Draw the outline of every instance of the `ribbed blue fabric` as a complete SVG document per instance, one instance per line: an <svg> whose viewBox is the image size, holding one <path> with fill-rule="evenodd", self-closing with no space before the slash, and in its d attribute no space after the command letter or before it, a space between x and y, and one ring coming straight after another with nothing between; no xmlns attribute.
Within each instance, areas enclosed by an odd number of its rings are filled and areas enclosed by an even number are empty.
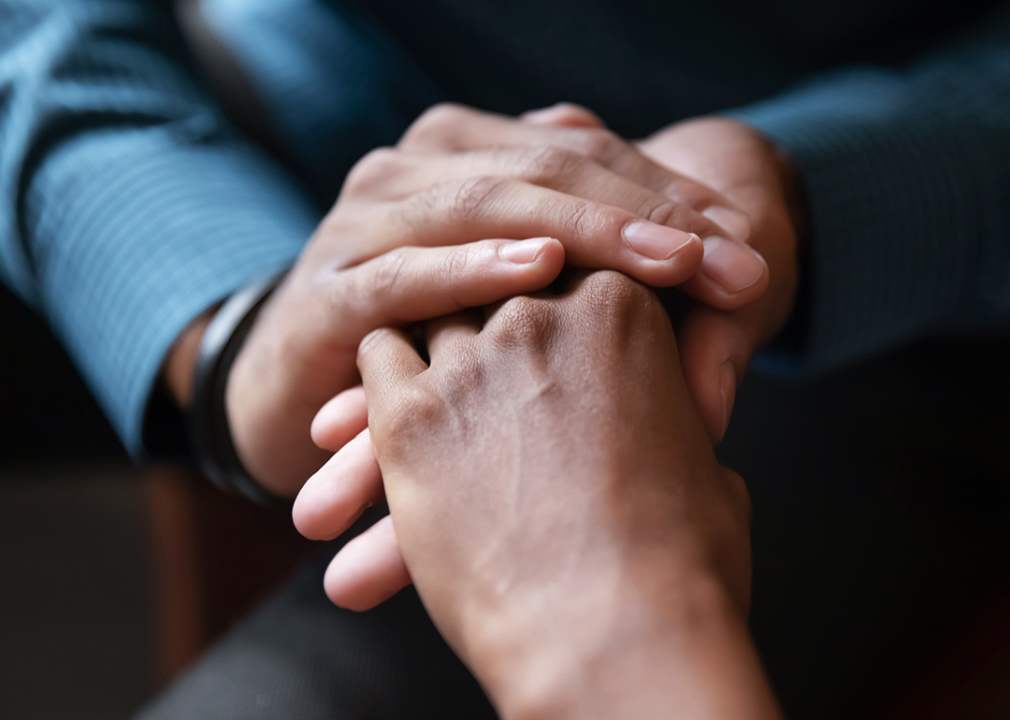
<svg viewBox="0 0 1010 720"><path fill-rule="evenodd" d="M801 359L807 371L826 370L923 336L1002 331L1010 324L1010 8L1005 7L958 42L904 70L855 68L824 77L775 99L730 113L756 127L790 155L806 185L812 222L811 301L806 349Z"/></svg>
<svg viewBox="0 0 1010 720"><path fill-rule="evenodd" d="M248 279L281 266L296 255L319 218L291 181L253 149L232 136L207 99L185 74L169 18L155 7L133 2L19 0L5 3L0 18L0 228L0 266L5 281L46 316L74 358L131 453L141 454L141 419L162 359L175 338L195 316Z"/></svg>
<svg viewBox="0 0 1010 720"><path fill-rule="evenodd" d="M378 25L419 9L389 0L369 21L355 0L204 0L208 18L244 68L303 187L229 128L194 77L165 0L0 0L0 278L46 315L69 349L132 454L141 453L141 419L165 351L192 317L253 277L272 271L295 256L321 215L314 201L332 198L349 163L375 144L389 143L438 92L424 75L466 97L495 97L495 81L453 53L452 37L483 38L495 7L476 12L463 0L433 3L422 27L405 26L388 35ZM802 360L811 371L830 368L922 335L1005 328L1010 309L1010 3L1005 2L961 39L925 58L903 58L907 65L850 67L733 113L761 130L793 157L805 179L813 216L811 321ZM792 2L768 0L771 15L742 0L734 17L740 49L734 59L711 66L712 97L668 104L697 112L723 110L729 96L740 106L757 96L734 67L767 66L777 88L826 67L812 40L791 54L771 40L787 19L796 17ZM621 84L619 74L645 72L638 39L615 33L602 12L600 25L579 26L574 43L610 43L607 68L597 68L599 97L610 100L606 115L619 127L642 127L644 116L674 123L677 111ZM523 45L522 25L510 25L525 63L505 69L513 95L529 85L530 103L556 93L545 79L565 59L544 42ZM698 15L684 4L684 42L711 46ZM558 23L549 4L531 0L505 14ZM857 11L880 33L888 14L866 4ZM703 54L673 43L666 52L697 61ZM938 0L930 7L961 18L960 4ZM656 84L656 91L675 101L679 87ZM821 36L834 39L834 25L820 19ZM780 36L809 41L801 26ZM901 13L901 3L881 0L890 12ZM744 26L760 20L765 33Z"/></svg>
<svg viewBox="0 0 1010 720"><path fill-rule="evenodd" d="M243 66L282 149L319 198L328 203L334 200L347 171L360 157L375 147L394 144L419 113L444 98L400 47L365 18L334 0L205 0L201 3L206 21Z"/></svg>

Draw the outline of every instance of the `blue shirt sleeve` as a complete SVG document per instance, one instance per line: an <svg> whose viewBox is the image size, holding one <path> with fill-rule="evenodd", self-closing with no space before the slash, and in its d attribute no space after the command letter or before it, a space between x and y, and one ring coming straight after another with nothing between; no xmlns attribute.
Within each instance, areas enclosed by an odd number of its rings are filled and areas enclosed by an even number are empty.
<svg viewBox="0 0 1010 720"><path fill-rule="evenodd" d="M818 78L779 97L730 113L761 131L792 157L801 172L808 195L812 226L808 323L800 359L806 371L827 370L918 338L956 334L1003 332L1010 321L1010 5L1004 3L962 36L904 68L854 67Z"/></svg>
<svg viewBox="0 0 1010 720"><path fill-rule="evenodd" d="M318 213L295 184L257 150L232 133L203 90L186 72L187 62L165 3L118 0L1 0L0 15L0 278L45 316L70 353L132 455L142 453L141 420L163 359L174 340L192 319L250 278L278 269L295 257L318 220Z"/></svg>

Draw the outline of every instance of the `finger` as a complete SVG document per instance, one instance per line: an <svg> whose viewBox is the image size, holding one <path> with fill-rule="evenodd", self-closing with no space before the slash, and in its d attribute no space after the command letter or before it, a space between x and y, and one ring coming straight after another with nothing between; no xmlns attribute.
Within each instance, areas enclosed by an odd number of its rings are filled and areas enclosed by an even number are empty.
<svg viewBox="0 0 1010 720"><path fill-rule="evenodd" d="M673 200L612 171L589 157L566 148L552 145L534 145L428 155L393 151L392 157L377 152L375 160L363 159L349 177L345 186L347 192L381 202L401 200L439 184L455 181L461 184L468 180L485 176L508 178L623 208L643 217L662 216L661 222L700 234L730 234L716 222L690 206Z"/></svg>
<svg viewBox="0 0 1010 720"><path fill-rule="evenodd" d="M388 599L412 581L398 546L391 518L387 515L366 531L349 542L332 560L324 576L324 585L328 598L338 606L357 611L368 610Z"/></svg>
<svg viewBox="0 0 1010 720"><path fill-rule="evenodd" d="M405 203L408 223L417 215L425 213L437 224L440 218L460 216L473 211L466 203L481 203L482 199L472 200L465 190L480 183L475 179L482 178L489 184L508 178L570 195L569 204L577 206L580 199L628 211L634 216L699 236L705 243L700 274L685 287L686 292L708 304L723 309L735 309L751 302L761 295L767 282L767 266L759 254L747 244L730 240L727 232L702 213L632 182L583 156L559 147L528 147L524 148L424 156L402 154L398 171L384 187L383 193L389 198L416 196ZM453 237L461 242L472 238L466 235L449 236L442 228L411 239L418 244L445 244ZM374 226L382 229L387 239L401 236L388 234L386 225L378 222ZM432 214L440 203L452 209L443 209L441 215ZM370 242L373 253L385 250L376 242ZM379 205L384 217L390 214L387 207ZM577 255L570 252L569 256L575 263Z"/></svg>
<svg viewBox="0 0 1010 720"><path fill-rule="evenodd" d="M478 319L481 311L477 310L472 312L454 314L435 319L425 324L426 341L430 358L433 365L444 357L448 356L458 360L466 351L467 343L479 334L481 324Z"/></svg>
<svg viewBox="0 0 1010 720"><path fill-rule="evenodd" d="M713 307L724 310L735 310L751 303L763 295L768 286L770 277L767 263L761 254L747 243L716 236L710 236L703 239L704 253L699 272L687 281L683 288L686 293Z"/></svg>
<svg viewBox="0 0 1010 720"><path fill-rule="evenodd" d="M414 169L400 174L399 190L428 188L439 178L454 178L464 183L470 178L506 176L571 196L626 210L637 216L673 228L699 235L704 243L704 253L700 272L684 288L687 293L719 309L736 309L752 302L762 294L768 282L768 265L756 250L744 242L731 239L731 234L703 214L619 176L585 157L557 147L541 147L499 151L482 151L408 160ZM721 221L732 220L737 214L728 212L715 214ZM575 263L576 254L569 252L570 259Z"/></svg>
<svg viewBox="0 0 1010 720"><path fill-rule="evenodd" d="M722 439L728 426L734 405L737 388L745 374L747 366L761 340L761 320L759 313L749 308L732 312L725 312L705 307L696 307L687 317L678 332L682 368L686 382L710 437L714 443Z"/></svg>
<svg viewBox="0 0 1010 720"><path fill-rule="evenodd" d="M558 241L546 236L523 241L487 240L451 247L404 247L396 249L356 267L336 272L329 280L331 297L330 308L340 308L339 336L356 343L374 328L429 319L547 286L559 273L564 263L564 250Z"/></svg>
<svg viewBox="0 0 1010 720"><path fill-rule="evenodd" d="M626 210L507 178L483 176L440 184L399 203L395 211L379 207L386 222L383 231L391 237L408 237L411 244L432 246L466 242L476 237L530 237L543 235L558 238L564 246L565 258L571 264L589 269L612 268L649 285L665 287L682 283L696 272L702 260L703 248L697 234L651 222Z"/></svg>
<svg viewBox="0 0 1010 720"><path fill-rule="evenodd" d="M312 422L310 433L313 441L318 447L335 452L339 450L367 426L367 408L363 386L358 385L342 392L326 403L318 412Z"/></svg>
<svg viewBox="0 0 1010 720"><path fill-rule="evenodd" d="M728 237L741 242L745 242L751 237L751 222L749 217L739 210L732 210L720 205L712 205L700 210L703 215L725 230Z"/></svg>
<svg viewBox="0 0 1010 720"><path fill-rule="evenodd" d="M308 480L299 493L292 508L292 516L296 529L304 536L313 540L329 540L337 537L352 525L362 512L383 498L383 489L381 472L374 456L367 428L345 445L318 471Z"/></svg>
<svg viewBox="0 0 1010 720"><path fill-rule="evenodd" d="M346 187L357 195L370 195L379 202L403 200L434 187L455 181L451 188L466 187L477 178L508 178L626 210L638 217L706 237L712 235L731 237L731 233L703 213L623 177L583 155L558 146L531 146L435 155L397 154L395 160L375 160L382 165L396 164L395 170L381 167L382 183L373 183L365 160L349 177Z"/></svg>
<svg viewBox="0 0 1010 720"><path fill-rule="evenodd" d="M591 127L602 128L607 127L601 118L586 108L576 104L561 102L549 107L528 111L519 116L522 121L533 124L550 125L557 127L580 127L587 128Z"/></svg>
<svg viewBox="0 0 1010 720"><path fill-rule="evenodd" d="M371 402L371 397L368 392L369 385L378 386L405 382L426 370L427 366L406 334L398 329L382 327L368 334L360 343L357 359L357 364L366 392L366 396Z"/></svg>
<svg viewBox="0 0 1010 720"><path fill-rule="evenodd" d="M405 134L397 146L403 150L422 153L464 152L473 150L514 146L553 146L570 150L589 158L636 183L700 211L716 207L736 215L736 221L724 229L736 239L745 240L750 224L746 214L725 196L709 187L660 165L643 154L637 146L602 128L596 127L556 127L548 124L523 122L507 116L484 112L458 105L444 104L432 108L421 116Z"/></svg>

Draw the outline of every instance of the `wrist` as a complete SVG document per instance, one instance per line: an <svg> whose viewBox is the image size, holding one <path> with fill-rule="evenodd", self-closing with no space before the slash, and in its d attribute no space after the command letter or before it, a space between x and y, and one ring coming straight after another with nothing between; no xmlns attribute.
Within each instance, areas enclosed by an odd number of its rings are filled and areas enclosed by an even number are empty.
<svg viewBox="0 0 1010 720"><path fill-rule="evenodd" d="M481 620L464 635L464 654L495 702L504 720L538 720L542 718L684 717L711 718L774 718L774 705L752 647L738 605L716 574L701 570L667 571L664 579L657 578L656 567L675 568L676 562L657 564L655 556L634 569L611 573L614 583L601 582L601 574L594 574L592 585L514 599L497 612L475 611L469 614ZM564 604L550 601L562 597Z"/></svg>
<svg viewBox="0 0 1010 720"><path fill-rule="evenodd" d="M160 379L180 409L185 411L189 406L192 399L193 379L195 366L203 336L216 310L216 307L206 311L191 322L178 337L167 354L161 369Z"/></svg>
<svg viewBox="0 0 1010 720"><path fill-rule="evenodd" d="M255 320L258 311L285 273L279 273L257 280L228 297L218 309L203 331L191 377L191 398L186 409L187 427L196 461L206 477L222 489L268 505L280 505L284 502L276 493L259 482L255 475L251 475L236 448L225 396L233 365Z"/></svg>
<svg viewBox="0 0 1010 720"><path fill-rule="evenodd" d="M308 477L320 467L330 455L313 444L310 433L311 421L318 409L339 390L353 383L342 377L335 378L337 383L345 382L334 390L332 378L312 372L301 360L299 353L293 349L292 335L299 327L289 319L300 315L284 305L284 296L291 282L284 282L263 304L247 337L230 368L224 390L224 405L236 454L250 475L273 494L283 497L294 497Z"/></svg>

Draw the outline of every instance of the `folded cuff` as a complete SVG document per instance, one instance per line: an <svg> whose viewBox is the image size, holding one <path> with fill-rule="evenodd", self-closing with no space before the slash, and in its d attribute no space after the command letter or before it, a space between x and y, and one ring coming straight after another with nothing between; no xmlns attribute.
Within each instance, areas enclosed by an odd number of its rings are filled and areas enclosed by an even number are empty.
<svg viewBox="0 0 1010 720"><path fill-rule="evenodd" d="M42 303L55 331L68 349L132 456L143 455L142 428L144 413L166 353L179 334L196 316L254 277L280 268L294 259L317 222L316 213L290 181L251 148L237 144L180 145L162 128L96 133L54 153L35 176L28 200L36 209L32 232Z"/></svg>
<svg viewBox="0 0 1010 720"><path fill-rule="evenodd" d="M806 372L824 371L945 328L991 322L992 311L1005 312L1006 284L987 268L991 263L1010 268L1007 243L1001 242L998 228L1003 200L994 191L1000 181L998 155L1007 156L1007 132L993 144L982 143L973 125L923 103L915 85L896 73L874 70L852 70L770 101L731 112L732 116L755 127L792 158L806 186L811 222L809 321L800 360Z"/></svg>

